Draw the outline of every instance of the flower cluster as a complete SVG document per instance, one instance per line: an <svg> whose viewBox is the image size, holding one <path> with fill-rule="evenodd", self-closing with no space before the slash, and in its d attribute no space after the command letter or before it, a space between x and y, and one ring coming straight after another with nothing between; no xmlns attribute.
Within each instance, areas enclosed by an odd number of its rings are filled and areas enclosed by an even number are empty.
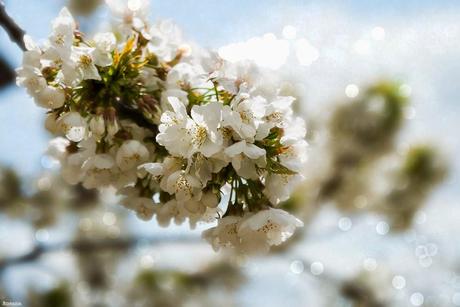
<svg viewBox="0 0 460 307"><path fill-rule="evenodd" d="M63 179L73 184L81 183L87 188L114 187L123 197L123 205L135 211L140 218L147 220L155 216L159 224L166 226L173 220L177 224L187 220L193 228L198 222L217 222L217 226L206 231L203 236L217 249L221 247L234 247L244 252L263 251L286 240L302 222L275 206L289 197L294 186L303 176L299 173L306 158L305 126L303 120L294 116L292 109L293 97L282 96L277 88L267 89L256 68L249 63L228 63L211 52L202 51L192 52L190 45L184 43L177 27L169 22L162 22L151 26L145 16L145 8L140 1L107 1L114 11L115 23L111 31L88 37L80 32L71 14L64 8L52 24L52 33L44 46L39 47L26 37L27 50L24 54L23 65L18 70L17 83L26 88L38 105L47 109L46 128L58 137L50 142L49 154L60 161Z"/></svg>

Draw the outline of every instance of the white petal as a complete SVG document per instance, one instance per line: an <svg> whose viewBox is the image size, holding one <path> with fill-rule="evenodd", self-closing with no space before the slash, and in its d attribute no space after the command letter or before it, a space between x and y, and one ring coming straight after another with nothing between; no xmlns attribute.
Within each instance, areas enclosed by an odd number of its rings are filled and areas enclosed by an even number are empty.
<svg viewBox="0 0 460 307"><path fill-rule="evenodd" d="M248 143L244 149L244 151L245 155L252 159L256 159L264 155L265 155L266 151L263 149L253 144Z"/></svg>
<svg viewBox="0 0 460 307"><path fill-rule="evenodd" d="M220 144L214 143L209 140L208 140L201 146L200 151L205 157L210 157L214 155L220 151L222 147Z"/></svg>
<svg viewBox="0 0 460 307"><path fill-rule="evenodd" d="M36 50L38 48L34 41L33 41L32 37L26 34L25 34L23 38L23 40L27 50Z"/></svg>
<svg viewBox="0 0 460 307"><path fill-rule="evenodd" d="M101 80L101 78L97 69L95 65L88 65L90 66L83 68L82 66L81 70L82 74L82 79L85 80L90 79L97 80Z"/></svg>
<svg viewBox="0 0 460 307"><path fill-rule="evenodd" d="M246 146L246 142L243 140L244 141L237 142L225 149L225 154L230 157L233 157L241 153L245 150Z"/></svg>
<svg viewBox="0 0 460 307"><path fill-rule="evenodd" d="M96 48L103 52L109 53L114 50L114 49L116 45L116 39L115 35L111 32L107 32L103 33L97 33L94 38L95 44L96 44Z"/></svg>
<svg viewBox="0 0 460 307"><path fill-rule="evenodd" d="M140 165L139 168L143 168L144 169L149 173L154 176L158 176L163 175L163 164L161 163L145 163L147 164Z"/></svg>
<svg viewBox="0 0 460 307"><path fill-rule="evenodd" d="M217 130L222 118L222 104L218 102L212 102L205 105L199 106L194 106L191 111L191 116L196 123L207 127L209 131L213 131Z"/></svg>
<svg viewBox="0 0 460 307"><path fill-rule="evenodd" d="M175 112L180 115L185 119L187 116L187 114L185 106L177 97L168 97L168 101L172 107L174 111Z"/></svg>

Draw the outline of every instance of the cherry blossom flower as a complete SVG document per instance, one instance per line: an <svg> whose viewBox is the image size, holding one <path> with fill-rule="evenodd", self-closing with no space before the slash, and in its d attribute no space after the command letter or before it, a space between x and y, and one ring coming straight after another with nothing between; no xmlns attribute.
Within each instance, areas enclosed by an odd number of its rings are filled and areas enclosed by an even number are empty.
<svg viewBox="0 0 460 307"><path fill-rule="evenodd" d="M182 171L176 171L168 177L167 183L167 187L166 191L174 195L178 201L185 201L193 199L198 201L201 196L201 184L199 180L193 176Z"/></svg>
<svg viewBox="0 0 460 307"><path fill-rule="evenodd" d="M63 106L65 102L65 93L62 89L51 86L47 86L41 90L37 96L37 97L36 101L39 106L50 109L54 109L59 108Z"/></svg>
<svg viewBox="0 0 460 307"><path fill-rule="evenodd" d="M69 112L64 115L59 119L58 123L61 129L70 141L78 142L82 140L85 136L87 132L87 124L84 118L77 112Z"/></svg>
<svg viewBox="0 0 460 307"><path fill-rule="evenodd" d="M65 6L60 12L58 17L53 21L52 26L53 31L49 39L51 46L55 49L62 59L67 59L70 55L71 47L73 44L74 37L74 33L76 29L76 24L71 14Z"/></svg>
<svg viewBox="0 0 460 307"><path fill-rule="evenodd" d="M111 52L115 49L116 45L116 39L114 34L110 32L106 32L102 33L97 33L94 38L95 48L94 54L95 64L102 67L110 66L112 63L112 59Z"/></svg>
<svg viewBox="0 0 460 307"><path fill-rule="evenodd" d="M152 199L143 197L130 197L132 198L127 198L123 204L126 207L136 212L136 215L141 219L145 221L151 220L155 212L155 207L152 201Z"/></svg>
<svg viewBox="0 0 460 307"><path fill-rule="evenodd" d="M82 168L86 173L85 177L83 181L83 186L87 188L91 188L108 186L112 181L115 173L114 170L115 162L112 156L108 154L96 154L96 155L89 157L83 164Z"/></svg>
<svg viewBox="0 0 460 307"><path fill-rule="evenodd" d="M257 179L258 175L256 167L261 167L265 166L266 162L263 158L265 154L265 150L251 143L247 143L247 142L243 140L226 148L224 152L227 156L231 158L232 165L238 174L245 178Z"/></svg>
<svg viewBox="0 0 460 307"><path fill-rule="evenodd" d="M92 79L97 80L101 80L96 64L101 58L97 56L96 49L89 47L72 47L72 51L70 57L71 62L70 65L71 69L75 69L78 74L78 79L83 80ZM102 58L101 62L105 61Z"/></svg>
<svg viewBox="0 0 460 307"><path fill-rule="evenodd" d="M149 153L147 149L143 144L136 140L128 140L123 143L118 150L116 156L116 162L119 168L124 171L134 168L141 164L141 163L146 162L149 156Z"/></svg>
<svg viewBox="0 0 460 307"><path fill-rule="evenodd" d="M263 235L263 240L265 240L268 245L278 245L285 241L295 233L295 228L303 226L303 222L281 209L269 208L270 209L263 210L251 215L245 217L238 228L238 236L246 238L252 235L256 237L259 235Z"/></svg>
<svg viewBox="0 0 460 307"><path fill-rule="evenodd" d="M158 22L152 27L149 34L151 38L147 47L149 51L156 54L164 61L168 62L174 59L178 52L179 47L183 44L181 36L181 32L179 28L172 22L168 20Z"/></svg>
<svg viewBox="0 0 460 307"><path fill-rule="evenodd" d="M293 175L283 174L269 174L265 180L265 188L262 192L265 194L272 204L276 205L283 201L288 200L293 191L298 184L304 177L298 174Z"/></svg>
<svg viewBox="0 0 460 307"><path fill-rule="evenodd" d="M265 99L259 96L252 98L247 94L243 93L233 100L231 107L227 106L223 112L224 126L230 126L241 139L246 139L249 141L253 141L257 131L257 128L262 118L265 114L266 103Z"/></svg>
<svg viewBox="0 0 460 307"><path fill-rule="evenodd" d="M98 139L102 138L106 130L105 126L105 122L103 117L102 115L98 115L91 118L91 119L89 123L89 127L93 136L94 136Z"/></svg>
<svg viewBox="0 0 460 307"><path fill-rule="evenodd" d="M205 231L204 231L202 235L204 239L208 241L212 246L215 251L217 251L222 248L231 247L238 247L240 244L240 238L238 234L238 229L242 218L235 216L228 216L218 220L218 225Z"/></svg>
<svg viewBox="0 0 460 307"><path fill-rule="evenodd" d="M221 122L222 104L216 102L212 102L202 106L194 106L191 111L191 119L188 120L186 129L191 137L192 148L190 153L200 152L206 157L211 157L222 149L223 138L221 133L218 129Z"/></svg>

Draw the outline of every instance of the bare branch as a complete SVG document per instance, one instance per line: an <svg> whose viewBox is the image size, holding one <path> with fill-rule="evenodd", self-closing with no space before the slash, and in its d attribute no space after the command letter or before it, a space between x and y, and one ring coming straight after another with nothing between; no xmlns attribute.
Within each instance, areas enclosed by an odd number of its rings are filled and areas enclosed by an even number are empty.
<svg viewBox="0 0 460 307"><path fill-rule="evenodd" d="M4 29L7 33L12 41L16 43L23 51L26 51L25 43L24 43L23 39L25 32L22 28L19 27L16 23L6 12L5 6L4 2L0 0L0 26L4 28Z"/></svg>
<svg viewBox="0 0 460 307"><path fill-rule="evenodd" d="M4 57L0 55L0 89L1 89L5 86L9 85L11 83L15 80L15 73L14 71L9 64L4 58Z"/></svg>

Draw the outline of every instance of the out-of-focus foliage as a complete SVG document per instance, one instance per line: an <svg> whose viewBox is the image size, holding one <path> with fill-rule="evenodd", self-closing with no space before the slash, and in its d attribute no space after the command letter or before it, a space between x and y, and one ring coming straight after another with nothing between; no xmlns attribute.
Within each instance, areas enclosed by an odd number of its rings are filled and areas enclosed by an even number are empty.
<svg viewBox="0 0 460 307"><path fill-rule="evenodd" d="M393 230L404 230L409 228L416 212L418 211L432 191L446 176L447 172L447 166L444 160L440 157L435 148L428 145L414 146L408 150L400 167L396 172L392 181L393 185L391 189L383 198L378 206L377 210L382 212L390 219Z"/></svg>
<svg viewBox="0 0 460 307"><path fill-rule="evenodd" d="M69 0L68 6L71 12L77 15L81 15L85 16L89 15L97 9L97 7L103 2L100 0Z"/></svg>
<svg viewBox="0 0 460 307"><path fill-rule="evenodd" d="M366 173L376 160L394 148L395 137L402 123L403 108L406 104L406 98L399 93L399 84L383 81L368 88L362 96L351 102L339 106L333 113L329 128L329 148L331 156L331 169L321 186L319 198L326 200L333 198L339 208L351 211L354 207L354 199L362 193L368 180L364 180Z"/></svg>
<svg viewBox="0 0 460 307"><path fill-rule="evenodd" d="M147 269L139 271L135 277L126 289L119 289L123 295L122 302L118 301L121 306L156 307L166 307L185 306L190 303L199 306L236 306L233 297L234 293L245 279L237 267L226 262L218 262L195 272L187 272L170 269ZM28 296L28 304L32 307L67 307L78 306L78 302L84 302L86 298L78 297L78 292L72 291L72 285L66 282L62 282L58 286L46 291L39 291L31 289ZM96 288L100 293L91 299L94 306L109 306L110 302L104 301L102 294L104 288Z"/></svg>
<svg viewBox="0 0 460 307"><path fill-rule="evenodd" d="M90 289L97 290L102 290L112 288L110 275L115 271L120 259L127 250L126 248L112 249L83 249L76 250L75 254L81 278L85 281ZM75 241L79 242L86 239L103 241L105 239L113 238L118 236L120 231L119 229L121 217L116 218L113 213L114 225L107 226L100 222L100 216L103 215L93 211L80 226L76 234Z"/></svg>
<svg viewBox="0 0 460 307"><path fill-rule="evenodd" d="M351 168L366 160L370 160L393 148L394 138L402 123L403 108L407 102L405 97L400 94L399 84L386 81L383 81L369 87L362 96L360 96L355 100L341 105L334 111L330 124L330 147L334 156L334 166L339 170L345 168ZM327 189L323 193L327 195L334 192Z"/></svg>
<svg viewBox="0 0 460 307"><path fill-rule="evenodd" d="M45 174L38 179L34 184L32 191L28 191L18 176L12 169L6 168L0 168L0 209L2 213L7 214L11 217L26 219L30 220L35 227L40 228L51 226L57 221L59 214L64 213L68 210L75 212L81 212L82 210L94 208L100 202L97 191L84 189L81 185L69 185L62 181L58 176L50 174Z"/></svg>
<svg viewBox="0 0 460 307"><path fill-rule="evenodd" d="M342 295L350 302L352 307L383 307L390 306L391 290L388 286L391 282L389 275L385 272L380 271L374 272L362 271L354 278L346 281L342 284L341 291Z"/></svg>
<svg viewBox="0 0 460 307"><path fill-rule="evenodd" d="M77 215L81 218L79 225L69 246L77 266L78 276L70 280L62 279L58 285L48 290L29 288L27 306L42 307L103 306L108 306L112 303L106 294L115 290L124 294L124 306L180 306L192 302L202 306L234 306L233 295L245 278L237 266L225 261L215 263L192 272L175 269L150 268L146 269L141 267L132 282L118 283L114 283L114 274L123 260L129 255L130 249L136 247L135 241L131 241L121 238L120 233L124 228L126 215L121 211L109 211L103 206L104 200L97 193L78 186L72 186L65 184L57 177L47 174L42 176L36 181L34 190L27 193L21 178L11 169L3 168L1 174L1 213L29 222L36 228L52 226L65 215ZM87 290L83 292L74 290L82 287ZM40 250L45 250L48 248L45 244ZM1 297L9 298L8 294Z"/></svg>
<svg viewBox="0 0 460 307"><path fill-rule="evenodd" d="M408 152L402 157L396 144L396 140L404 124L404 108L410 103L401 90L401 84L389 81L381 81L369 86L362 94L351 101L340 103L332 112L328 126L312 124L313 130L309 134L325 136L324 146L317 146L313 143L311 153L321 157L323 166L311 164L309 169L315 169L306 178L305 182L290 199L282 204L283 208L298 215L307 223L314 218L316 212L325 204L332 204L342 211L349 213L377 212L384 215L390 222L391 230L400 231L410 228L414 215L422 207L434 188L440 184L447 174L447 164L436 148L431 145L412 145ZM293 243L286 242L278 251L285 249ZM294 237L300 239L305 233L301 233Z"/></svg>
<svg viewBox="0 0 460 307"><path fill-rule="evenodd" d="M74 306L70 287L67 283L63 283L48 291L41 292L32 290L29 291L28 300L28 306L33 307L72 307Z"/></svg>
<svg viewBox="0 0 460 307"><path fill-rule="evenodd" d="M12 169L8 168L3 168L0 172L0 206L2 213L8 213L14 215L14 211L17 211L20 206L23 196L20 179L16 173Z"/></svg>
<svg viewBox="0 0 460 307"><path fill-rule="evenodd" d="M155 307L159 306L166 307L183 306L194 303L200 306L234 306L234 302L232 299L232 294L244 280L243 276L236 266L224 262L214 264L203 270L195 273L188 273L171 270L146 270L139 272L128 294L129 300L137 306L144 307Z"/></svg>

